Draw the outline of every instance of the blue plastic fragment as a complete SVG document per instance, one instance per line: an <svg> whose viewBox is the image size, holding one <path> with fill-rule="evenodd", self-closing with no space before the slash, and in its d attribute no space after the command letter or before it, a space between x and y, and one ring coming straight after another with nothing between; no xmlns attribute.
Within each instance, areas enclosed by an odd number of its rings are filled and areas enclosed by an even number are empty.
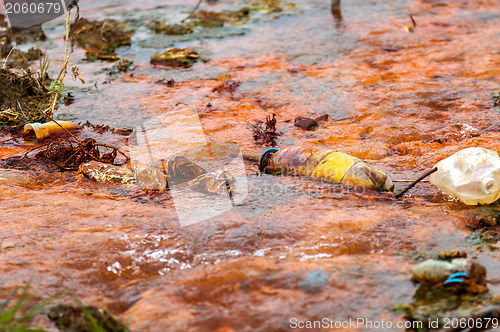
<svg viewBox="0 0 500 332"><path fill-rule="evenodd" d="M275 148L269 148L262 152L262 153L259 159L259 166L261 163L262 159L266 153L267 154L269 152L274 151L279 152L279 149Z"/></svg>
<svg viewBox="0 0 500 332"><path fill-rule="evenodd" d="M469 277L467 273L461 272L456 272L458 273L451 274L448 278L444 283L444 285L450 284L453 283L462 283L464 279L460 279L460 277L464 278L468 278Z"/></svg>
<svg viewBox="0 0 500 332"><path fill-rule="evenodd" d="M464 272L459 272L455 273L449 276L449 280L451 278L455 278L460 277L469 278L468 274Z"/></svg>
<svg viewBox="0 0 500 332"><path fill-rule="evenodd" d="M453 283L461 283L464 281L461 279L455 278L451 278L450 280L450 278L444 282L444 286L445 285Z"/></svg>

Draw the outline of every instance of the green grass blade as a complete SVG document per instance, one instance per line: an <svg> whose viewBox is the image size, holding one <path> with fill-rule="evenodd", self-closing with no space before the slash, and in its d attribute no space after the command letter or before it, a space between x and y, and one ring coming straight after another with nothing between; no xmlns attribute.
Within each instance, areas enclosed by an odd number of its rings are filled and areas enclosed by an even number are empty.
<svg viewBox="0 0 500 332"><path fill-rule="evenodd" d="M35 316L43 312L46 308L46 306L52 302L63 294L63 291L61 291L57 293L48 298L34 306L34 307L29 309L19 320L21 322L25 322L29 320Z"/></svg>

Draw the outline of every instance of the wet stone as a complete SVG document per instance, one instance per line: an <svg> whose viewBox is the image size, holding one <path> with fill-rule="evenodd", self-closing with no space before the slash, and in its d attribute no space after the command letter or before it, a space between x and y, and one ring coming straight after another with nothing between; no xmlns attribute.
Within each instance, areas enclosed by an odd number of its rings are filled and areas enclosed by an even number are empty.
<svg viewBox="0 0 500 332"><path fill-rule="evenodd" d="M294 120L294 125L299 128L302 129L306 130L310 130L314 128L319 126L317 122L318 121L313 120L315 119L299 116Z"/></svg>
<svg viewBox="0 0 500 332"><path fill-rule="evenodd" d="M151 57L151 64L156 65L171 67L182 67L186 68L190 67L199 60L203 59L198 52L189 49L173 48L169 48L161 54L156 54Z"/></svg>

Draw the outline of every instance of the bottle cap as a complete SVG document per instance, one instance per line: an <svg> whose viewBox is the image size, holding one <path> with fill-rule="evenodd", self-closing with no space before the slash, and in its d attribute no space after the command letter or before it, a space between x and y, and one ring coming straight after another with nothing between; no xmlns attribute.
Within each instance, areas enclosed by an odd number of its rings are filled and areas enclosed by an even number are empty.
<svg viewBox="0 0 500 332"><path fill-rule="evenodd" d="M262 153L259 159L259 170L262 172L264 172L267 165L267 161L268 161L270 156L271 156L277 152L279 152L279 149L275 148L269 148L262 152Z"/></svg>

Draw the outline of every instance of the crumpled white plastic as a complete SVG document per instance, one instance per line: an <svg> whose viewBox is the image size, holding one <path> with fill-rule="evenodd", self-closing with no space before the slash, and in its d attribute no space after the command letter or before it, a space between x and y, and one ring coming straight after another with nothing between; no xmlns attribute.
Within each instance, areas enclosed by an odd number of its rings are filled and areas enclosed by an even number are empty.
<svg viewBox="0 0 500 332"><path fill-rule="evenodd" d="M438 170L430 175L430 182L441 189L445 193L460 200L467 205L488 204L492 203L500 197L500 159L498 153L488 149L477 147L473 147L462 150L443 160L436 164Z"/></svg>

